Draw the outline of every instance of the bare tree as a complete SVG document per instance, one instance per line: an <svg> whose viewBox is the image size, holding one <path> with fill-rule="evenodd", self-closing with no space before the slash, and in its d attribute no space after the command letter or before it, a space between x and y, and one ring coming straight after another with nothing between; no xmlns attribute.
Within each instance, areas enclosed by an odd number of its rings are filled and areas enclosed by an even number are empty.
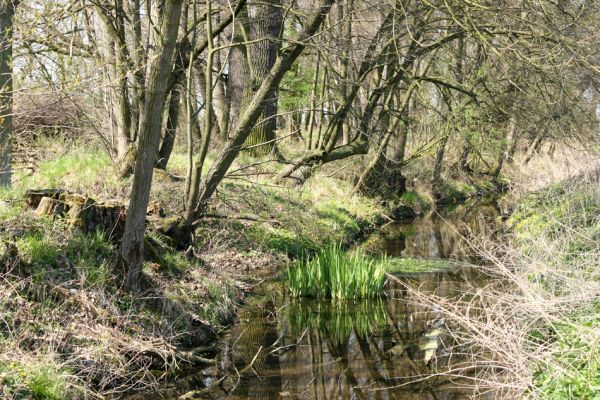
<svg viewBox="0 0 600 400"><path fill-rule="evenodd" d="M172 0L166 2L161 17L160 30L155 51L155 57L150 64L146 87L147 99L140 123L139 143L131 194L122 244L121 251L122 256L128 268L125 285L129 290L136 290L139 284L139 280L143 259L144 237L146 218L146 209L148 202L154 167L156 163L159 147L163 112L169 75L173 67L173 59L183 0Z"/></svg>

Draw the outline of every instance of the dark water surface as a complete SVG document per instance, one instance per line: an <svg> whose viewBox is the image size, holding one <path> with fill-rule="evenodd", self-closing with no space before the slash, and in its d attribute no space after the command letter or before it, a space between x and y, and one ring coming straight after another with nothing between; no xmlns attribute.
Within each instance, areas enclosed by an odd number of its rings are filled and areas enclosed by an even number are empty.
<svg viewBox="0 0 600 400"><path fill-rule="evenodd" d="M195 398L216 399L372 399L441 400L472 398L473 392L464 385L464 377L450 378L442 373L457 365L468 365L460 344L456 342L439 306L423 304L416 299L412 290L451 299L486 281L476 268L462 265L443 272L412 274L400 278L402 283L388 282L385 298L357 303L288 299L284 288L275 285L263 288L263 293L242 308L234 325L224 340L218 364L181 380L175 387L180 394L192 390L205 390L197 393ZM462 206L443 215L433 214L406 224L393 224L384 227L366 243L367 250L396 257L445 258L463 262L477 263L478 258L472 251L465 235L477 238L488 237L497 213L493 207L479 206ZM474 375L479 372L475 368L469 374Z"/></svg>

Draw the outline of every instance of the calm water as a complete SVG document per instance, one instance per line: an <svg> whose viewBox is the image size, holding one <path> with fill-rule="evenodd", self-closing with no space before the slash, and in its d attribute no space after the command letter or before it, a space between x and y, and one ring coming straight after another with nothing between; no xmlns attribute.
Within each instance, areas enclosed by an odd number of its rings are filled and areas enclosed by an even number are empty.
<svg viewBox="0 0 600 400"><path fill-rule="evenodd" d="M215 399L370 399L442 400L471 398L473 392L464 386L464 377L449 378L439 374L457 366L468 366L461 344L456 342L452 330L438 306L421 304L415 297L412 290L451 299L464 293L468 288L482 284L486 280L473 267L457 267L448 272L415 274L402 277L402 284L389 282L385 297L381 300L338 304L327 301L304 300L294 301L286 297L285 289L277 286L267 287L240 311L238 319L223 342L218 364L189 376L172 387L179 394L192 390L203 390L194 398ZM409 224L395 224L386 226L366 243L369 251L396 256L452 259L458 261L477 262L466 236L478 238L490 236L490 229L497 215L493 207L459 207L443 215L432 214ZM477 368L471 368L467 376L478 374Z"/></svg>

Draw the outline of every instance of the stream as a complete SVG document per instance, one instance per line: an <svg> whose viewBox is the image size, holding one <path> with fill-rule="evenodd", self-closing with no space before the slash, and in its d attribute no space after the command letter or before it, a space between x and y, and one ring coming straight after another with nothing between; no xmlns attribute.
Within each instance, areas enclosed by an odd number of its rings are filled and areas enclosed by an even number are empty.
<svg viewBox="0 0 600 400"><path fill-rule="evenodd" d="M444 374L452 366L469 364L468 356L446 322L442 310L435 304L424 304L413 297L414 293L434 294L450 300L462 294L469 288L484 285L486 278L473 266L482 262L465 237L480 239L489 237L499 212L492 206L476 204L445 209L442 214L432 213L409 223L395 223L384 226L364 243L365 249L372 253L398 257L453 260L453 267L437 272L416 272L398 275L400 282L388 281L385 296L378 300L336 303L328 300L291 300L282 286L275 283L266 284L241 309L234 325L223 339L217 364L182 379L174 387L177 394L209 387L193 398L215 399L372 399L443 400L471 398L474 393L464 382L464 376L452 378ZM475 376L479 371L474 367L468 374ZM492 399L492 394L479 397ZM163 395L158 398L178 398Z"/></svg>

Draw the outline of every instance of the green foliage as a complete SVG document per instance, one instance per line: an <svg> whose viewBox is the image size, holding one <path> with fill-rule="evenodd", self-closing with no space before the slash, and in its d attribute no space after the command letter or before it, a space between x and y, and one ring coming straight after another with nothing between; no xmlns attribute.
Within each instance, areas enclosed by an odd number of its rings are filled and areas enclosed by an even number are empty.
<svg viewBox="0 0 600 400"><path fill-rule="evenodd" d="M357 220L357 218L344 208L339 206L335 201L329 201L322 204L317 205L316 209L318 216L323 223L330 224L334 230L341 230L349 236L355 235L360 232L361 228Z"/></svg>
<svg viewBox="0 0 600 400"><path fill-rule="evenodd" d="M528 275L529 279L541 288L560 299L564 295L569 296L569 290L577 290L564 283L572 279L579 282L600 280L596 263L600 240L600 195L597 182L587 182L574 178L550 186L545 189L526 196L520 200L516 210L508 221L514 235L515 244L530 257L544 260L556 274L535 271ZM597 344L600 321L600 303L597 301L579 304L573 313L557 316L560 321L531 332L531 340L553 349L551 356L537 364L531 389L532 397L546 399L600 399L600 349ZM548 251L553 255L548 257Z"/></svg>
<svg viewBox="0 0 600 400"><path fill-rule="evenodd" d="M55 264L59 253L58 244L56 240L50 235L34 231L25 235L17 240L17 246L20 254L23 260L31 264L51 266Z"/></svg>
<svg viewBox="0 0 600 400"><path fill-rule="evenodd" d="M255 227L251 232L252 238L259 244L270 250L284 254L291 258L296 259L301 257L307 253L312 253L318 249L318 245L309 238L300 233L294 232L284 228L264 227Z"/></svg>
<svg viewBox="0 0 600 400"><path fill-rule="evenodd" d="M239 191L243 189L243 197L251 209L247 211L266 221L276 220L277 224L269 222L252 224L244 230L252 244L295 259L311 254L334 242L350 243L366 227L373 224L382 213L382 208L373 201L362 197L352 198L350 194L351 186L324 177L323 179L309 181L309 185L303 193L254 186L230 185L226 187L230 196L239 196Z"/></svg>
<svg viewBox="0 0 600 400"><path fill-rule="evenodd" d="M88 193L111 192L120 186L121 182L108 155L101 150L93 149L78 148L52 160L43 161L39 167L39 172L32 176L20 178L20 185L25 188L63 188L77 192Z"/></svg>
<svg viewBox="0 0 600 400"><path fill-rule="evenodd" d="M279 105L283 111L292 111L304 108L310 103L310 99L312 88L314 69L310 63L298 63L295 69L284 76L280 85L279 94Z"/></svg>
<svg viewBox="0 0 600 400"><path fill-rule="evenodd" d="M519 240L525 240L542 235L550 239L558 237L570 227L591 227L597 224L600 214L600 199L592 191L582 188L578 190L568 191L568 183L564 182L562 184L554 185L543 191L528 196L521 200L517 209L508 221Z"/></svg>
<svg viewBox="0 0 600 400"><path fill-rule="evenodd" d="M406 191L398 199L398 197L391 199L385 199L387 212L386 213L396 220L409 220L423 213L431 208L431 202L417 191Z"/></svg>
<svg viewBox="0 0 600 400"><path fill-rule="evenodd" d="M444 181L436 186L436 193L437 203L442 204L446 204L459 203L464 201L475 194L476 190L474 186L465 183L461 183L452 181Z"/></svg>
<svg viewBox="0 0 600 400"><path fill-rule="evenodd" d="M427 208L429 205L426 199L417 192L415 191L407 191L402 194L401 199L402 203L406 205L415 209L421 210Z"/></svg>
<svg viewBox="0 0 600 400"><path fill-rule="evenodd" d="M214 326L227 326L234 322L235 315L235 311L238 305L235 299L238 297L233 287L226 283L209 282L208 287L208 300L203 306L203 316Z"/></svg>
<svg viewBox="0 0 600 400"><path fill-rule="evenodd" d="M83 234L79 232L75 232L69 239L64 249L67 259L73 264L79 275L89 286L98 286L105 287L112 278L112 269L117 263L119 258L116 250L114 246L101 231L91 234Z"/></svg>
<svg viewBox="0 0 600 400"><path fill-rule="evenodd" d="M301 259L288 268L288 284L293 297L311 297L341 299L353 299L377 297L382 293L385 280L385 268L386 258L376 260L367 256L361 251L349 253L343 251L339 244L328 246L311 259Z"/></svg>
<svg viewBox="0 0 600 400"><path fill-rule="evenodd" d="M23 199L24 191L19 188L14 186L10 187L0 185L0 221L3 221L14 218L18 218L22 213L23 209Z"/></svg>
<svg viewBox="0 0 600 400"><path fill-rule="evenodd" d="M562 323L554 325L550 335L546 335L538 339L554 342L557 352L553 357L551 362L537 372L534 377L535 392L540 398L552 400L589 399L598 399L600 391L600 349L597 345L597 333L600 326L600 308L598 304L593 307L585 307Z"/></svg>
<svg viewBox="0 0 600 400"><path fill-rule="evenodd" d="M31 266L34 279L43 279L47 274L52 274L55 278L59 276L65 279L76 278L87 286L100 286L105 287L113 278L112 270L119 259L116 249L103 233L84 234L78 231L70 232L64 221L58 220L53 221L49 218L43 217L26 223L27 230L21 233L16 239L16 243L20 258L25 263Z"/></svg>
<svg viewBox="0 0 600 400"><path fill-rule="evenodd" d="M44 362L34 362L29 365L16 362L0 362L0 395L4 398L32 398L35 400L63 400L71 398L71 394L68 389L69 385L67 372L55 365L51 365Z"/></svg>

